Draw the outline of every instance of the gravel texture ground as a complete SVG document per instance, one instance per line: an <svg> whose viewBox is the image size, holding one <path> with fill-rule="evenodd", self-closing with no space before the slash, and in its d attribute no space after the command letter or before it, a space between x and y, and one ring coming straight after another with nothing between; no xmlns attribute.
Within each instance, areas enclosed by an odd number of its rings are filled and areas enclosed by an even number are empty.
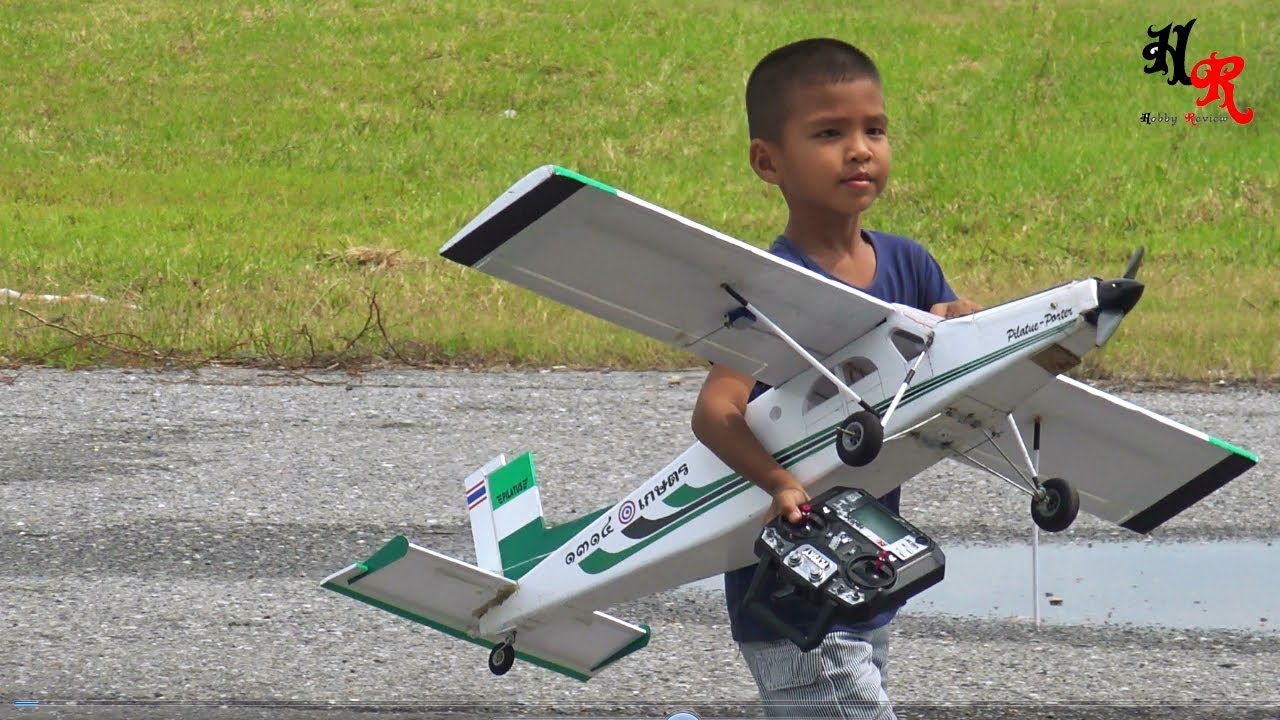
<svg viewBox="0 0 1280 720"><path fill-rule="evenodd" d="M648 597L611 611L655 630L651 645L584 684L523 664L501 678L489 675L483 650L320 589L318 581L398 535L466 559L474 558L461 500L461 479L497 452L535 451L547 520L556 523L615 500L693 441L688 421L701 373L381 371L358 375L208 369L186 372L24 370L0 371L0 638L0 713L33 717L233 717L616 716L664 717L675 709L695 709L703 718L759 715L754 685L729 640L722 596L685 588ZM905 611L895 625L890 686L902 717L1280 717L1280 635L1273 632L1192 631L1117 625L1031 625L1028 621L935 616ZM1207 386L1175 392L1113 392L1260 454L1261 465L1156 531L1152 541L1280 538L1280 475L1267 458L1280 456L1276 391ZM944 543L1026 539L1024 496L949 461L908 483L902 512ZM1053 542L1134 538L1126 532L1084 517ZM45 701L39 709L12 707L14 698ZM101 701L173 703L169 705L100 705Z"/></svg>

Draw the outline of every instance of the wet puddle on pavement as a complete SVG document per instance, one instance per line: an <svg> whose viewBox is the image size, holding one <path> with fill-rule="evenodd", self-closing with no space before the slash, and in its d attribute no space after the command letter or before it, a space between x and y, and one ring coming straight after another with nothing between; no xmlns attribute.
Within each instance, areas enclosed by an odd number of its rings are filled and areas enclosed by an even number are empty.
<svg viewBox="0 0 1280 720"><path fill-rule="evenodd" d="M1273 541L1225 541L1192 543L1138 542L1040 545L1038 551L1039 579L1037 600L1042 621L1054 623L1112 623L1194 629L1220 628L1272 633L1280 632L1280 546ZM1034 618L1031 541L1021 546L944 546L947 559L946 578L910 601L910 611L953 615Z"/></svg>
<svg viewBox="0 0 1280 720"><path fill-rule="evenodd" d="M1145 542L1045 544L1043 538L1038 550L1039 580L1035 594L1042 622L1056 624L1090 624L1105 623L1190 629L1227 629L1272 634L1280 633L1280 540L1169 543ZM905 613L1033 619L1036 609L1033 603L1032 544L992 546L945 545L946 578L910 600ZM715 577L685 586L703 591L722 592L722 579Z"/></svg>

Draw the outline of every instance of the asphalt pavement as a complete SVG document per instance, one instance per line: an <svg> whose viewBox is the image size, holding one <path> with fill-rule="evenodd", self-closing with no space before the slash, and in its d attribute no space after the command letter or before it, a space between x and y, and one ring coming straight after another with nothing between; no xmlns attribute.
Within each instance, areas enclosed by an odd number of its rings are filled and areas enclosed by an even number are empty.
<svg viewBox="0 0 1280 720"><path fill-rule="evenodd" d="M754 685L729 638L722 597L713 590L684 588L639 599L609 612L653 627L652 643L585 684L521 663L503 678L489 674L484 650L320 589L322 577L366 556L395 534L465 559L473 559L461 480L496 453L534 452L547 520L555 524L618 499L693 441L687 420L703 373L380 371L355 375L206 368L193 371L0 370L0 509L0 716L43 717L423 717L664 716L684 708L707 718L759 715ZM955 617L906 610L894 625L890 687L901 717L1280 717L1280 599L1273 616L1256 630L1172 629L1154 625L1033 625L1023 618ZM1154 532L1150 543L1280 538L1280 476L1268 459L1280 456L1277 391L1208 385L1173 391L1111 391L1261 455L1260 465ZM1024 497L1002 483L947 461L906 484L902 512L944 544L1024 541L1029 527ZM1049 543L1132 540L1132 534L1087 517ZM1203 577L1230 592L1230 574L1257 569L1218 568ZM17 707L13 700L40 701L40 707Z"/></svg>

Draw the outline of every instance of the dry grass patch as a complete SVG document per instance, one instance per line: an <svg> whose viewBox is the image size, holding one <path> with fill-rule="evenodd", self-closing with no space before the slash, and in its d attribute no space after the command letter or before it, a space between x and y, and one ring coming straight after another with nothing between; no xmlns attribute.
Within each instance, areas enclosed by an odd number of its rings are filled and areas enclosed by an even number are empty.
<svg viewBox="0 0 1280 720"><path fill-rule="evenodd" d="M357 246L338 251L328 251L321 253L320 260L328 264L339 265L374 271L382 271L394 269L408 263L410 258L402 249L379 247Z"/></svg>

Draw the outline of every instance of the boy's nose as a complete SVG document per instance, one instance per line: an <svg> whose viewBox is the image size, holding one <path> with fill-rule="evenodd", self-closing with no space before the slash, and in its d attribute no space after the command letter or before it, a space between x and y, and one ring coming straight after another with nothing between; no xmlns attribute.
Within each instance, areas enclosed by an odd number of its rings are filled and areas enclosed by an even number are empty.
<svg viewBox="0 0 1280 720"><path fill-rule="evenodd" d="M869 144L859 138L856 137L851 140L846 148L846 155L850 160L859 161L865 160L870 158L871 152Z"/></svg>

